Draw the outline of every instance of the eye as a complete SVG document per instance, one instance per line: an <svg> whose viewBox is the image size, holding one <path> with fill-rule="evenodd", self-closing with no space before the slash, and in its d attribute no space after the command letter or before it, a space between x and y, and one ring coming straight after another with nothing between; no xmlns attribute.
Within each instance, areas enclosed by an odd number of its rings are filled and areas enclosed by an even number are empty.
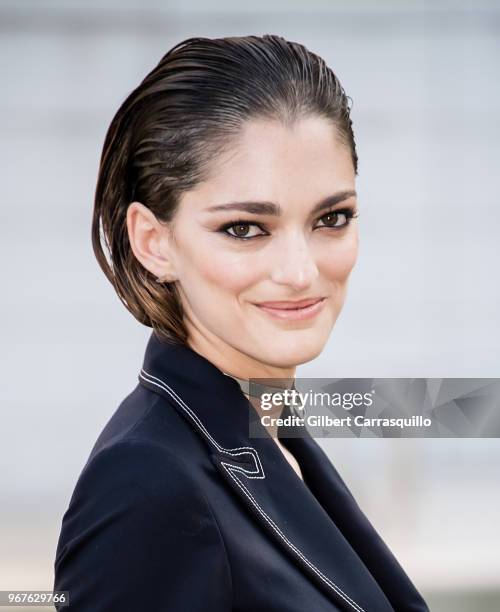
<svg viewBox="0 0 500 612"><path fill-rule="evenodd" d="M255 228L262 229L259 225L243 221L236 221L221 227L219 230L234 238L241 239L249 239L254 238L261 235L266 235L265 232L257 233L250 233L248 228Z"/></svg>
<svg viewBox="0 0 500 612"><path fill-rule="evenodd" d="M218 231L225 235L238 240L252 240L262 236L270 235L261 225L247 221L243 219L239 219L225 224L218 228ZM330 211L321 216L319 219L324 225L320 225L315 227L340 230L348 226L352 218L357 217L359 213L353 208L347 208L339 210Z"/></svg>
<svg viewBox="0 0 500 612"><path fill-rule="evenodd" d="M352 218L359 216L353 208L331 211L322 216L319 220L324 222L324 225L317 226L319 227L335 228L335 229L344 227L348 226Z"/></svg>

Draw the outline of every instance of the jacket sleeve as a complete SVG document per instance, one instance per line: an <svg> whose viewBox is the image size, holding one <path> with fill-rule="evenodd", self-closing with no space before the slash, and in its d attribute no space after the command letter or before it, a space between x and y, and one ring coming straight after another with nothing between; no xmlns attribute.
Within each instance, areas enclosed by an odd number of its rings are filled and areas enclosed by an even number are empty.
<svg viewBox="0 0 500 612"><path fill-rule="evenodd" d="M185 465L162 447L142 441L129 440L116 443L101 450L87 462L79 478L63 520L54 565L55 575L54 590L69 592L69 607L55 607L72 612L135 612L140 611L161 612L223 612L231 610L231 577L223 540L207 499Z"/></svg>

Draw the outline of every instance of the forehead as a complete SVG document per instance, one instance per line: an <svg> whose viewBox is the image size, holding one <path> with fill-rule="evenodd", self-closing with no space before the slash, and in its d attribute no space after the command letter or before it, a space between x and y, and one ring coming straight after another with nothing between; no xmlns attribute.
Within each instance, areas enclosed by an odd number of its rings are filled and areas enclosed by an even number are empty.
<svg viewBox="0 0 500 612"><path fill-rule="evenodd" d="M313 116L300 119L291 126L286 126L278 121L259 119L246 122L238 136L231 143L226 152L214 160L210 177L191 192L189 199L201 196L205 202L251 198L278 200L282 203L309 200L313 201L339 190L354 188L355 176L349 147L341 142L332 123L325 118Z"/></svg>

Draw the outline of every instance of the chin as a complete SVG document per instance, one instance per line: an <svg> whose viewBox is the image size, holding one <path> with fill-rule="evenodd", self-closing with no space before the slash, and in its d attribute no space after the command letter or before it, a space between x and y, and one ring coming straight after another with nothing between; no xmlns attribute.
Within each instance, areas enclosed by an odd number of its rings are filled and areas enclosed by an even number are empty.
<svg viewBox="0 0 500 612"><path fill-rule="evenodd" d="M270 365L277 367L294 367L311 361L320 355L323 350L329 335L321 334L308 337L303 334L290 334L290 337L280 342L281 338L277 337L265 349L262 361Z"/></svg>

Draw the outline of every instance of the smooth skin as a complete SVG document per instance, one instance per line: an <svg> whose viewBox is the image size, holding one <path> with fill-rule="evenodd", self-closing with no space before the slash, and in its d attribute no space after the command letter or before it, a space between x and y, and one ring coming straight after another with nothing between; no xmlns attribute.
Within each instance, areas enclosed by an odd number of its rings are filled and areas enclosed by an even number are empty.
<svg viewBox="0 0 500 612"><path fill-rule="evenodd" d="M211 177L183 195L171 224L160 223L149 209L139 202L130 203L127 213L127 224L131 248L141 264L156 276L163 276L177 283L184 310L189 346L223 371L241 378L294 379L297 365L311 361L321 353L344 304L349 278L358 256L358 220L338 211L357 212L354 168L348 146L340 141L332 124L324 117L308 116L288 127L277 121L260 119L248 121L228 151L214 160ZM273 316L255 305L263 302L296 300L325 296L323 306L314 317L302 320L288 320ZM237 203L264 202L279 205L281 215L234 210L209 210L215 206ZM325 198L336 195L343 199L314 214L312 209ZM296 471L298 466L292 456L275 438ZM276 428L268 428L270 434L276 436Z"/></svg>

